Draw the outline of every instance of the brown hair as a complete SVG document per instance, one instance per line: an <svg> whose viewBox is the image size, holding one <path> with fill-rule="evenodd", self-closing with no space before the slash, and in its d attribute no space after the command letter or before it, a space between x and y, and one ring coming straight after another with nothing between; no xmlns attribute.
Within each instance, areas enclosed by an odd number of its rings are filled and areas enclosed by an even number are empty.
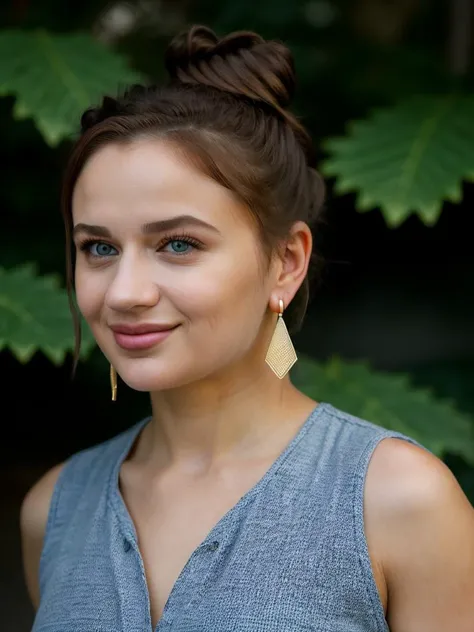
<svg viewBox="0 0 474 632"><path fill-rule="evenodd" d="M104 97L100 106L88 109L81 118L81 134L73 149L64 179L62 202L67 244L67 284L76 332L76 363L80 344L79 318L72 298L73 274L71 243L72 224L71 203L74 186L86 162L94 152L107 143L131 141L141 137L162 137L175 144L205 173L235 193L248 207L257 223L262 242L268 255L285 238L294 222L301 220L311 225L320 218L325 186L315 169L315 160L310 137L298 120L287 110L295 89L295 72L292 54L282 42L267 41L253 32L235 32L219 40L213 31L203 26L195 26L173 39L165 55L165 65L171 80L164 86L132 86L117 98ZM285 317L291 331L301 324L308 303L309 282L307 277L289 307ZM321 260L313 254L313 264Z"/></svg>

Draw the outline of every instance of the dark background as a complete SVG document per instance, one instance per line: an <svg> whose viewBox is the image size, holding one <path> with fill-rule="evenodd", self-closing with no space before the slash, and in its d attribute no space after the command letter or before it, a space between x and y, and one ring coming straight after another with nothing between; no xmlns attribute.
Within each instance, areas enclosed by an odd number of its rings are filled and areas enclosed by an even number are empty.
<svg viewBox="0 0 474 632"><path fill-rule="evenodd" d="M379 0L304 2L297 0L241 0L136 2L125 5L135 15L134 27L120 34L110 17L122 3L3 0L0 9L1 28L46 28L60 33L84 28L128 56L133 68L160 79L162 53L170 37L187 23L200 22L216 28L219 34L240 28L255 29L265 36L284 39L295 51L300 82L295 108L312 131L318 148L325 137L344 132L347 121L364 116L374 106L391 104L398 98L416 92L440 92L456 81L471 85L471 43L463 53L456 48L459 19L467 17L472 24L471 2L440 0L385 1ZM314 294L303 330L294 338L297 349L323 361L336 353L346 359L367 359L374 368L411 374L414 384L432 386L438 395L453 398L460 410L474 415L474 298L474 257L472 225L473 185L465 183L462 204L446 204L437 225L428 228L413 214L399 229L388 228L379 209L363 214L354 209L354 196L335 197L330 180L325 221L315 236L317 247L327 261L320 286ZM110 437L135 422L149 411L147 397L119 384L119 401L111 403L107 365L98 352L80 364L75 381L71 381L71 359L58 369L39 353L26 366L18 362L9 351L2 351L0 357L3 442L1 465L4 479L2 504L2 561L0 565L0 628L6 632L22 632L31 628L32 615L23 582L20 558L18 515L22 495L45 470L76 451ZM11 112L14 98L0 98L1 213L0 234L1 264L9 268L27 257L38 262L42 273L64 270L63 231L58 205L61 174L70 145L64 142L57 148L48 148L31 121L14 122ZM473 471L460 458L447 455L446 459L472 500L474 483Z"/></svg>

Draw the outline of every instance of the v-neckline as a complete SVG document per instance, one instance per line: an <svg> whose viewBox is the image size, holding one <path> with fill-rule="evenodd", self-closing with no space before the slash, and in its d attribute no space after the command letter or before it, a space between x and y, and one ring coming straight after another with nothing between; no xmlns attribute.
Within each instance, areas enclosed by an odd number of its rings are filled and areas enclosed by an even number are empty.
<svg viewBox="0 0 474 632"><path fill-rule="evenodd" d="M320 401L311 411L296 433L262 476L218 521L192 553L184 565L172 587L164 606L160 618L154 628L151 618L151 604L149 588L147 584L144 563L138 544L137 530L120 489L120 468L130 453L140 433L151 420L151 416L146 418L131 428L123 449L112 471L109 483L109 499L117 517L124 536L128 539L133 541L140 562L146 594L148 609L150 632L159 632L167 621L167 611L178 586L181 582L190 562L201 549L216 539L224 539L220 536L227 524L233 520L241 509L247 505L253 498L268 482L304 437L324 410L331 405Z"/></svg>

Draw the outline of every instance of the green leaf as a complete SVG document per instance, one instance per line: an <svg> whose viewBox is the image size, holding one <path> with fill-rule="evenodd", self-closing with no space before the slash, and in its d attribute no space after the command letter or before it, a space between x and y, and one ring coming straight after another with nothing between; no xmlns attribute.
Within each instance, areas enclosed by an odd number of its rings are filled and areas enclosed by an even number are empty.
<svg viewBox="0 0 474 632"><path fill-rule="evenodd" d="M15 118L20 119L32 117L45 140L51 146L55 146L63 139L78 132L81 113L99 101L103 94L114 94L125 85L140 80L140 76L129 68L119 55L108 50L87 34L53 35L43 31L12 31L0 32L0 95L13 95L17 97L13 113Z"/></svg>
<svg viewBox="0 0 474 632"><path fill-rule="evenodd" d="M324 144L330 155L322 164L322 172L327 176L336 176L335 190L339 193L358 192L356 206L361 212L380 207L388 225L394 227L403 223L412 212L417 213L426 225L433 225L438 220L444 200L459 202L462 197L461 180L474 178L474 96L452 95L445 96L421 96L411 98L391 108L377 110L369 120L352 122L347 137L330 139Z"/></svg>
<svg viewBox="0 0 474 632"><path fill-rule="evenodd" d="M471 418L457 410L449 400L440 400L435 398L428 389L415 389L410 384L408 376L401 374L388 374L373 371L364 363L352 363L344 362L337 357L333 358L325 365L301 356L292 373L293 382L309 396L316 400L331 402L334 406L385 428L406 434L420 443L440 457L446 452L460 455L469 463L474 464L474 424Z"/></svg>
<svg viewBox="0 0 474 632"><path fill-rule="evenodd" d="M60 288L57 279L52 276L36 276L34 265L26 264L8 271L0 268L0 349L9 348L20 362L27 362L36 351L40 350L54 363L60 365L64 360L67 352L74 350L74 341L72 321L66 291ZM87 328L84 332L81 356L87 354L95 344Z"/></svg>

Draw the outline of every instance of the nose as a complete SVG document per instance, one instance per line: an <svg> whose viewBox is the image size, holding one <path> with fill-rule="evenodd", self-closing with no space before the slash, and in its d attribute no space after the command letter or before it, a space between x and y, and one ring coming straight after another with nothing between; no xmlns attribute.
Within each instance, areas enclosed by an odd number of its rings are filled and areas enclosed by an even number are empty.
<svg viewBox="0 0 474 632"><path fill-rule="evenodd" d="M105 302L110 309L117 311L127 311L135 309L152 307L158 303L160 296L160 292L157 284L152 275L148 262L140 260L138 257L122 257L115 270L115 275L106 293Z"/></svg>

